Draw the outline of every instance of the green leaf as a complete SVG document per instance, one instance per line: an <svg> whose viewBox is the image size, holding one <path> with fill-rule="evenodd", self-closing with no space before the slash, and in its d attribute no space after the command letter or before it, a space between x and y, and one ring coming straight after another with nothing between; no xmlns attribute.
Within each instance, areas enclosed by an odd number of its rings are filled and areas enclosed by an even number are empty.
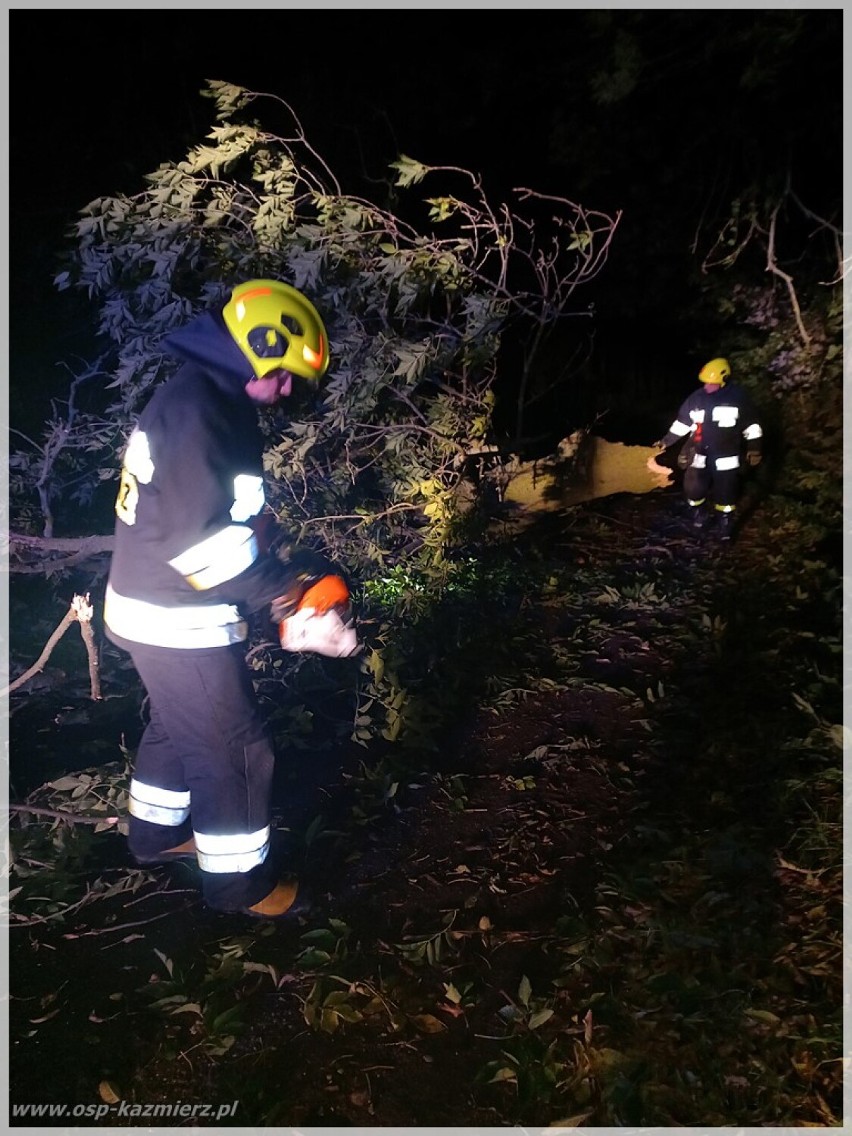
<svg viewBox="0 0 852 1136"><path fill-rule="evenodd" d="M517 1083L517 1071L511 1068L505 1066L498 1069L491 1077L489 1083L493 1083L510 1082Z"/></svg>
<svg viewBox="0 0 852 1136"><path fill-rule="evenodd" d="M532 991L531 985L526 975L523 975L518 990L518 998L521 1004L528 1009Z"/></svg>
<svg viewBox="0 0 852 1136"><path fill-rule="evenodd" d="M763 1010L749 1008L744 1011L745 1015L755 1020L775 1025L779 1023L781 1019L775 1014L771 1012Z"/></svg>
<svg viewBox="0 0 852 1136"><path fill-rule="evenodd" d="M446 1030L447 1026L433 1015L429 1014L412 1015L410 1019L417 1029L426 1034L434 1034L442 1032Z"/></svg>

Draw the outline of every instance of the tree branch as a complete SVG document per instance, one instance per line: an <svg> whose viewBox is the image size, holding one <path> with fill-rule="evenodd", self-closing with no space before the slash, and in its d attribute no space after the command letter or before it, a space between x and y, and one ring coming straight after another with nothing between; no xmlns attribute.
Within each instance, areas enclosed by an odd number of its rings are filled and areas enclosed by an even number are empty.
<svg viewBox="0 0 852 1136"><path fill-rule="evenodd" d="M806 348L811 345L812 339L805 327L792 277L778 266L775 253L775 243L777 218L781 203L779 203L772 212L769 225L767 251L767 261L766 270L779 277L785 282L796 322L801 337Z"/></svg>
<svg viewBox="0 0 852 1136"><path fill-rule="evenodd" d="M18 812L58 819L74 824L105 825L112 826L117 824L121 818L117 816L103 816L97 817L77 815L64 810L33 806L25 804L8 804L8 809L12 812Z"/></svg>
<svg viewBox="0 0 852 1136"><path fill-rule="evenodd" d="M42 537L10 532L8 536L8 569L10 573L25 574L49 573L83 563L97 556L113 552L114 537L97 535L71 538Z"/></svg>
<svg viewBox="0 0 852 1136"><path fill-rule="evenodd" d="M89 595L84 596L75 595L68 610L50 637L36 662L26 671L0 692L0 697L4 697L42 671L56 645L73 622L78 621L88 656L91 691L90 697L94 700L101 700L97 655L91 623L93 609L89 603Z"/></svg>

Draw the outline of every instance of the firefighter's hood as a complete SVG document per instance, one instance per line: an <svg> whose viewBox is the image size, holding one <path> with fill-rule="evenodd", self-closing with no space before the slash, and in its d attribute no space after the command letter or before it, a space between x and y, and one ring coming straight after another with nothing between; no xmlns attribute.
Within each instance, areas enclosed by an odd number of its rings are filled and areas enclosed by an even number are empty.
<svg viewBox="0 0 852 1136"><path fill-rule="evenodd" d="M195 317L183 327L167 335L162 342L164 350L184 361L193 363L200 367L220 386L232 393L244 390L246 384L253 376L252 368L246 357L230 335L219 312L208 310Z"/></svg>

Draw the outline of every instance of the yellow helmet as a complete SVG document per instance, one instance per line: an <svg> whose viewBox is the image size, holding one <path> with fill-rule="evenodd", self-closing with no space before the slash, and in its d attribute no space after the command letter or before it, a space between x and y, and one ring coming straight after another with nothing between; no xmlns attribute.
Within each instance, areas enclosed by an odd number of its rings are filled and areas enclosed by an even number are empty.
<svg viewBox="0 0 852 1136"><path fill-rule="evenodd" d="M731 375L731 368L729 362L723 358L715 358L706 363L699 373L699 381L703 384L707 384L724 386L726 381Z"/></svg>
<svg viewBox="0 0 852 1136"><path fill-rule="evenodd" d="M315 307L301 292L283 282L261 279L246 282L235 287L222 312L225 323L232 337L251 363L256 377L261 378L275 369L282 368L308 380L319 380L329 366L328 337L321 318Z"/></svg>

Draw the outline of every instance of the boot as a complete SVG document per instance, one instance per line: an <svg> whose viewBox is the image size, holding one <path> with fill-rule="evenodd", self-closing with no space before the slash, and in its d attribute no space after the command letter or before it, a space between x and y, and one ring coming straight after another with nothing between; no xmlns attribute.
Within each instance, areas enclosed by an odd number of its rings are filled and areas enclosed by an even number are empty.
<svg viewBox="0 0 852 1136"><path fill-rule="evenodd" d="M298 879L290 878L279 881L268 895L253 905L243 910L243 914L259 918L276 919L288 914L293 908L297 898L299 887Z"/></svg>
<svg viewBox="0 0 852 1136"><path fill-rule="evenodd" d="M134 854L134 860L141 865L175 862L197 862L197 852L194 837L190 837L186 842L151 856L139 856Z"/></svg>
<svg viewBox="0 0 852 1136"><path fill-rule="evenodd" d="M719 540L727 542L731 541L734 533L734 511L722 512L718 521L717 529Z"/></svg>
<svg viewBox="0 0 852 1136"><path fill-rule="evenodd" d="M692 527L698 530L702 529L706 526L708 519L707 509L703 502L699 504L690 506L691 512L691 519Z"/></svg>

